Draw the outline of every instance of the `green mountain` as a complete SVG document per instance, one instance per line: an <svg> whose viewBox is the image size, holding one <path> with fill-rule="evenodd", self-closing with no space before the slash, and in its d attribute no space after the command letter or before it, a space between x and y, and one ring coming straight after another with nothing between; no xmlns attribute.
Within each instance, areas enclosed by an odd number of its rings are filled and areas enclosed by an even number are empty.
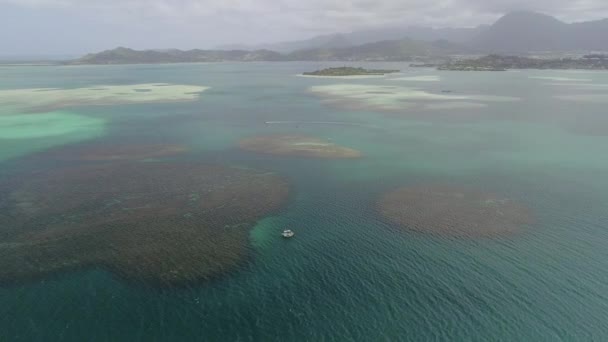
<svg viewBox="0 0 608 342"><path fill-rule="evenodd" d="M543 51L561 52L570 51L608 51L608 19L578 23L565 23L547 15L533 12L513 12L504 16L491 26L482 26L472 29L430 29L426 28L386 29L320 36L308 40L271 45L276 51L267 48L252 50L243 49L221 50L151 50L139 51L127 48L119 48L88 55L67 64L124 64L147 63L170 63L240 61L408 61L420 59L439 58L453 55L497 53L520 54ZM431 40L438 37L444 37L447 39ZM416 37L414 39L400 37Z"/></svg>
<svg viewBox="0 0 608 342"><path fill-rule="evenodd" d="M444 41L439 41L431 43L406 39L401 40L383 41L350 47L332 47L301 50L285 55L269 50L257 50L253 51L239 50L191 50L187 51L177 50L150 50L140 51L122 47L84 56L82 58L67 62L67 64L135 64L209 62L236 61L242 62L249 61L407 61L422 57L443 57L454 54L467 53L468 49L461 46Z"/></svg>
<svg viewBox="0 0 608 342"><path fill-rule="evenodd" d="M417 41L432 42L439 40L446 40L451 42L470 46L485 53L512 53L517 54L544 51L560 52L581 51L608 51L608 19L584 22L570 23L563 22L551 16L535 12L516 11L505 14L492 25L484 25L473 28L437 28L405 26L405 24L393 27L317 36L310 39L272 44L252 45L233 45L229 48L242 50L265 49L290 54L300 50L316 50L353 47L375 42L393 40L400 40L407 37Z"/></svg>
<svg viewBox="0 0 608 342"><path fill-rule="evenodd" d="M277 61L285 58L276 52L265 50L248 51L240 50L223 51L221 50L190 50L186 51L178 50L148 50L140 51L122 47L114 49L87 55L79 59L68 62L68 64L133 64L174 63L209 62L234 61Z"/></svg>

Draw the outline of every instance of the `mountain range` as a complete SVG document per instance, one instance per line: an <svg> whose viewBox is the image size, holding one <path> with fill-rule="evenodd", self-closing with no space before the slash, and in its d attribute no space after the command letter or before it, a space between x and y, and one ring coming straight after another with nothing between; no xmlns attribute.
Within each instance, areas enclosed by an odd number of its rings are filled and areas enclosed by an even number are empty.
<svg viewBox="0 0 608 342"><path fill-rule="evenodd" d="M554 51L558 52L569 51L608 51L608 19L602 20L568 24L548 15L532 12L513 12L502 17L496 23L484 30L470 41L470 45L488 52L521 53L540 51Z"/></svg>
<svg viewBox="0 0 608 342"><path fill-rule="evenodd" d="M104 64L171 63L213 62L230 61L276 61L283 60L284 56L277 52L266 50L244 51L246 50L199 50L199 49L184 51L175 49L163 50L148 50L140 51L122 47L104 51L97 53L89 54L79 59L68 62L70 64Z"/></svg>
<svg viewBox="0 0 608 342"><path fill-rule="evenodd" d="M269 44L257 46L226 46L222 48L238 48L247 50L266 49L286 53L304 49L337 48L350 47L385 40L400 40L406 38L421 41L431 42L443 40L462 45L489 53L497 52L506 53L521 53L543 51L554 51L593 50L604 51L608 49L608 19L569 24L547 15L534 12L518 11L506 14L492 25L485 25L472 28L443 28L439 29L420 27L392 28L360 31L349 33L318 36L307 40Z"/></svg>
<svg viewBox="0 0 608 342"><path fill-rule="evenodd" d="M76 60L70 61L69 64L127 64L150 63L173 63L237 61L241 62L252 61L413 61L421 59L436 58L449 55L465 53L470 50L463 46L445 41L428 42L418 41L407 38L400 40L388 40L349 47L335 48L317 48L297 51L287 54L282 54L268 50L191 50L185 51L172 49L168 50L148 50L140 51L122 47L88 55Z"/></svg>
<svg viewBox="0 0 608 342"><path fill-rule="evenodd" d="M213 50L154 50L138 51L125 48L119 48L85 56L69 63L76 64L170 63L193 62L241 61L407 61L425 58L445 57L453 55L498 53L503 54L531 54L537 52L608 51L608 19L577 23L566 23L550 16L534 12L512 12L504 16L492 25L473 28L438 29L414 27L404 29L392 28L319 36L306 40L256 46L227 46Z"/></svg>
<svg viewBox="0 0 608 342"><path fill-rule="evenodd" d="M253 45L239 45L239 44L219 46L218 49L227 50L250 50L265 49L287 54L295 51L302 50L328 48L343 48L389 40L401 40L407 38L414 40L430 42L441 40L445 40L455 43L465 43L470 41L488 27L486 26L481 26L474 28L442 28L438 29L425 27L389 28L359 31L350 33L341 33L317 36L310 39L269 44Z"/></svg>

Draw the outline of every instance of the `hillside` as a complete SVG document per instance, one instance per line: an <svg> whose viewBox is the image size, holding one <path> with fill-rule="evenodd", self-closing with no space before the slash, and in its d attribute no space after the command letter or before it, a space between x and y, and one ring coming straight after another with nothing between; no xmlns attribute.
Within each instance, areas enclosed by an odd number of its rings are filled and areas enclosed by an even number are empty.
<svg viewBox="0 0 608 342"><path fill-rule="evenodd" d="M472 40L471 45L477 48L488 52L509 53L525 53L541 51L557 51L592 50L603 51L608 50L608 20L569 24L547 15L533 12L514 12L504 16L495 23Z"/></svg>
<svg viewBox="0 0 608 342"><path fill-rule="evenodd" d="M339 48L348 48L382 41L395 40L401 40L407 38L417 41L430 43L440 40L462 45L467 45L476 50L487 53L513 53L517 54L542 51L562 52L579 50L592 51L608 51L608 19L577 23L565 23L551 16L534 12L517 11L509 13L500 18L492 25L483 25L472 28L438 28L407 26L382 28L318 36L305 40L258 45L233 45L228 48L245 50L264 49L290 54L304 50L316 50Z"/></svg>
<svg viewBox="0 0 608 342"><path fill-rule="evenodd" d="M132 64L177 63L200 62L241 61L277 61L283 59L283 56L276 52L265 50L248 51L240 50L223 51L221 50L190 50L186 51L178 50L167 50L163 51L155 50L150 50L140 51L122 47L88 55L76 60L70 61L69 64Z"/></svg>
<svg viewBox="0 0 608 342"><path fill-rule="evenodd" d="M140 51L122 47L84 56L84 57L66 63L71 64L136 64L209 62L236 61L240 62L253 61L404 61L411 60L417 57L439 57L462 53L469 50L461 46L444 41L440 41L432 43L403 39L404 40L385 41L344 48L337 47L322 48L297 51L291 54L283 55L277 52L266 50L247 51L243 50L191 50L187 51L177 50L150 50Z"/></svg>
<svg viewBox="0 0 608 342"><path fill-rule="evenodd" d="M382 29L343 34L320 36L307 40L276 45L280 52L267 49L247 50L242 49L226 50L151 50L139 51L126 48L119 48L85 56L79 59L69 62L69 64L119 64L142 63L166 63L240 61L407 61L467 54L514 54L518 55L542 52L608 51L608 19L603 20L568 24L548 15L532 12L513 12L504 16L491 26L472 29L446 29L410 28L402 31L398 29ZM404 38L402 32L407 32L422 39ZM437 37L450 37L450 39L426 41ZM284 52L298 48L292 52Z"/></svg>

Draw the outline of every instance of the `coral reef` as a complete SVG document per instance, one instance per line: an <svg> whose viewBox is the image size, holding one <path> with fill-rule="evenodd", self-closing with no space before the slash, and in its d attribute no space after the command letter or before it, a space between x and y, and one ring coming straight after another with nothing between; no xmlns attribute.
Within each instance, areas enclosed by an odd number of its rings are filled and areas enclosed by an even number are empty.
<svg viewBox="0 0 608 342"><path fill-rule="evenodd" d="M43 157L55 160L95 161L131 161L169 157L185 153L189 150L187 146L178 144L146 144L140 143L136 144L130 143L124 143L120 144L114 143L92 144L71 145L53 149L45 152L37 158Z"/></svg>
<svg viewBox="0 0 608 342"><path fill-rule="evenodd" d="M249 228L260 218L280 208L288 197L288 183L276 174L251 170L189 163L144 163L118 162L104 165L88 165L33 174L21 179L0 183L0 282L17 282L77 268L100 267L107 269L126 279L151 285L166 286L181 285L214 277L232 269L246 257L249 251Z"/></svg>
<svg viewBox="0 0 608 342"><path fill-rule="evenodd" d="M325 140L319 138L300 135L272 135L270 136L260 136L248 138L240 141L239 145L241 149L259 153L287 156L295 156L330 159L341 159L358 158L362 156L359 151L349 148L340 146Z"/></svg>
<svg viewBox="0 0 608 342"><path fill-rule="evenodd" d="M391 223L406 229L440 235L458 236L489 237L508 234L517 232L522 226L531 222L532 218L529 210L524 206L512 200L503 197L466 188L441 185L423 185L401 188L384 195L378 202L378 212Z"/></svg>

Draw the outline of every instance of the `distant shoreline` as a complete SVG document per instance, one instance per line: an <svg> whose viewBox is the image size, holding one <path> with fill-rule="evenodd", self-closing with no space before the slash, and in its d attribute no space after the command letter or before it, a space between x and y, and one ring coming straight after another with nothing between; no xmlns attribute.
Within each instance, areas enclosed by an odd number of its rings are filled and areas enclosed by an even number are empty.
<svg viewBox="0 0 608 342"><path fill-rule="evenodd" d="M608 55L594 54L596 55L586 55L581 58L561 58L545 59L514 56L490 55L475 59L461 60L438 65L437 69L443 71L473 71L477 72L484 71L497 71L520 70L587 70L608 71Z"/></svg>
<svg viewBox="0 0 608 342"><path fill-rule="evenodd" d="M57 66L62 64L55 62L25 62L27 61L21 62L14 62L10 61L4 62L0 61L0 67L12 67L33 66Z"/></svg>
<svg viewBox="0 0 608 342"><path fill-rule="evenodd" d="M209 62L205 61L197 62L140 62L118 63L85 63L73 64L66 61L42 61L38 62L0 61L0 68L39 67L101 67L106 66L110 67L131 66L168 65L197 65L220 64L247 64L280 63L286 64L291 63L358 63L381 64L390 64L401 63L408 64L410 69L432 69L442 71L483 72L496 72L530 70L565 71L572 70L570 71L578 70L596 72L608 71L608 63L601 67L596 67L585 65L580 66L550 65L556 61L547 59L539 65L510 65L506 67L489 65L481 63L477 64L476 60L463 60L459 62L442 64L435 64L433 67L426 65L424 67L410 63L409 61L350 61L313 61L309 60L293 61L217 61ZM387 75L379 74L351 75L306 75L305 73L293 74L293 76L304 78L331 79L362 79L385 78ZM525 57L514 57L519 59L536 60Z"/></svg>

